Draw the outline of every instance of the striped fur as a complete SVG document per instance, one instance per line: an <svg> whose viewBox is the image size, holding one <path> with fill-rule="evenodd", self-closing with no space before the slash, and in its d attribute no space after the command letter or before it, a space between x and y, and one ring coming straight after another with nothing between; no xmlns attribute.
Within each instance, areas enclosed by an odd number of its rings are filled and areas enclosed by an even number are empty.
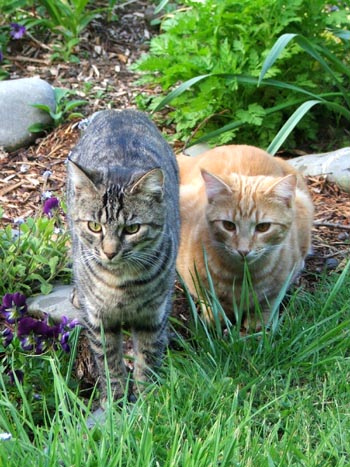
<svg viewBox="0 0 350 467"><path fill-rule="evenodd" d="M81 310L81 318L87 330L92 351L95 357L100 377L102 396L106 396L104 360L106 355L114 398L120 398L124 393L127 372L122 357L122 327L130 328L133 334L135 355L134 380L143 384L147 379L149 373L160 365L167 341L167 321L171 306L179 232L178 175L176 160L169 146L151 121L141 112L126 110L121 112L113 111L101 111L92 121L78 144L69 157L68 166L67 201L73 248L73 267L77 297ZM104 334L105 344L101 335L101 326Z"/></svg>
<svg viewBox="0 0 350 467"><path fill-rule="evenodd" d="M203 257L203 246L207 253L209 270L213 280L216 292L228 316L234 320L233 302L240 303L244 272L244 263L248 265L253 287L266 319L274 302L291 275L293 280L303 266L305 257L309 251L313 213L312 201L302 177L291 166L281 159L271 156L260 149L248 146L221 146L194 158L190 158L182 155L178 156L180 173L181 241L177 263L177 268L192 294L196 296L196 288L193 279L196 269L202 282L207 285L206 270ZM207 320L213 319L209 312ZM249 306L253 308L252 297Z"/></svg>

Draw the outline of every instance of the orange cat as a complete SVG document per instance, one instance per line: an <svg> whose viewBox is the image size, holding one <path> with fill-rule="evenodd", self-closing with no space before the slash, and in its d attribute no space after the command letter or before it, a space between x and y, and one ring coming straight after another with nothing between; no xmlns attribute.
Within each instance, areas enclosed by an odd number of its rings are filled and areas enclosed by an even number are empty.
<svg viewBox="0 0 350 467"><path fill-rule="evenodd" d="M263 312L265 322L270 310L286 282L293 280L303 266L305 257L309 251L313 216L313 207L310 195L301 175L286 162L252 146L230 145L215 148L196 157L178 156L180 175L181 241L177 264L177 269L192 294L196 297L196 287L193 281L196 271L204 285L208 285L203 250L206 251L209 269L217 295L228 317L233 319L233 302L240 303L245 262L248 266L254 291ZM205 318L212 320L212 315L208 311ZM253 308L252 297L249 306Z"/></svg>

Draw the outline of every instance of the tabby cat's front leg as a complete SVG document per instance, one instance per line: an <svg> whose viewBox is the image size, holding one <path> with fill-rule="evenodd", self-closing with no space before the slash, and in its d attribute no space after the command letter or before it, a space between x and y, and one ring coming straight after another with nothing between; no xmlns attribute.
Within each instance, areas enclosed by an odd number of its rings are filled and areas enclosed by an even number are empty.
<svg viewBox="0 0 350 467"><path fill-rule="evenodd" d="M106 377L106 363L108 370L113 400L117 400L123 397L125 392L127 376L127 371L123 359L123 343L121 330L120 326L110 329L105 329L102 337L100 328L92 328L91 325L87 328L90 346L94 356L99 376L99 382L101 393L101 400L106 400L108 392L108 385ZM103 342L104 335L104 344Z"/></svg>
<svg viewBox="0 0 350 467"><path fill-rule="evenodd" d="M133 327L133 333L135 357L134 374L135 387L134 388L135 392L138 393L142 391L146 382L150 379L152 375L161 365L166 346L168 342L167 327L167 320L165 316L159 323L145 324Z"/></svg>

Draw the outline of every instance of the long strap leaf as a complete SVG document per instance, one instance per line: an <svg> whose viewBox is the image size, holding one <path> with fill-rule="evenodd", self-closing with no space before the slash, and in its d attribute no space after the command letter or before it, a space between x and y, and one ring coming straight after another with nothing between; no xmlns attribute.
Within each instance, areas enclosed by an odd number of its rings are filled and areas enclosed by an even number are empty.
<svg viewBox="0 0 350 467"><path fill-rule="evenodd" d="M310 109L314 106L323 102L320 100L311 100L305 102L299 106L297 110L293 113L279 131L267 149L270 154L274 155L284 142L299 122Z"/></svg>
<svg viewBox="0 0 350 467"><path fill-rule="evenodd" d="M167 105L174 99L179 96L195 84L210 77L213 77L225 79L234 79L241 84L257 86L259 83L259 79L251 76L228 73L211 73L197 76L186 81L177 87L166 96L155 108L152 113L159 111ZM316 99L322 99L320 96L298 86L272 79L266 79L260 81L261 84L265 85L293 91L303 94Z"/></svg>
<svg viewBox="0 0 350 467"><path fill-rule="evenodd" d="M284 34L278 38L264 62L259 78L258 84L260 85L267 72L272 66L289 43L294 38L301 48L311 56L331 75L334 80L335 84L341 92L344 99L348 106L350 107L350 99L348 91L343 86L333 71L319 53L326 55L328 59L332 60L337 65L338 69L342 63L325 48L317 46L315 46L307 39L302 35L287 33L289 34ZM348 76L349 76L349 72L343 64L340 70Z"/></svg>

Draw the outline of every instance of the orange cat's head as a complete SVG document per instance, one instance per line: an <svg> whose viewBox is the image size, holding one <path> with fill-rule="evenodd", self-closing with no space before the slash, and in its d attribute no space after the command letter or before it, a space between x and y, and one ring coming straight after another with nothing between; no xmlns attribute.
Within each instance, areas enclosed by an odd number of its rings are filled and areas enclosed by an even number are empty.
<svg viewBox="0 0 350 467"><path fill-rule="evenodd" d="M297 179L294 174L283 177L261 176L246 176L233 173L223 179L202 169L202 175L205 185L207 199L206 216L213 245L222 257L241 264L246 260L249 265L267 255L283 242L287 235L292 223L294 215L294 203Z"/></svg>

